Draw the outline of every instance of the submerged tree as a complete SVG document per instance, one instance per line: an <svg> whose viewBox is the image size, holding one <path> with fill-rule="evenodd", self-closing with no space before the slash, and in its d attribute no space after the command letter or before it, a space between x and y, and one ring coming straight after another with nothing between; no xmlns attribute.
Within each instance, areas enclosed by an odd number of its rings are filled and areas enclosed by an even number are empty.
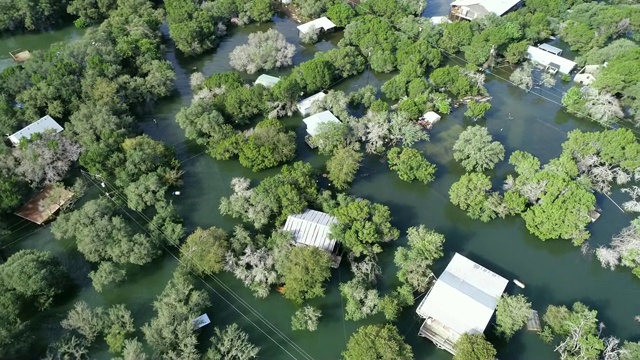
<svg viewBox="0 0 640 360"><path fill-rule="evenodd" d="M307 305L297 310L292 317L291 321L293 330L304 330L313 331L317 330L319 319L322 315L320 310L314 307Z"/></svg>
<svg viewBox="0 0 640 360"><path fill-rule="evenodd" d="M551 342L555 337L560 337L560 343L556 346L555 351L559 353L561 358L572 359L598 359L604 347L604 341L600 337L600 332L601 328L597 318L597 311L591 310L586 306L579 302L573 304L571 311L566 306L556 306L550 305L544 315L543 319L546 325L541 334L544 340Z"/></svg>
<svg viewBox="0 0 640 360"><path fill-rule="evenodd" d="M252 74L262 69L267 70L291 65L293 56L295 53L295 46L287 42L284 36L273 28L265 32L260 32L249 34L248 44L237 46L230 54L230 65L235 69Z"/></svg>
<svg viewBox="0 0 640 360"><path fill-rule="evenodd" d="M454 159L459 162L468 172L472 171L481 172L487 170L493 169L498 162L504 160L504 148L500 142L493 140L486 127L476 125L465 129L459 136L453 147L453 151Z"/></svg>
<svg viewBox="0 0 640 360"><path fill-rule="evenodd" d="M384 360L408 360L413 359L412 347L405 343L403 338L396 327L390 324L384 325L369 325L360 327L350 338L347 344L347 349L342 355L345 360L379 359Z"/></svg>
<svg viewBox="0 0 640 360"><path fill-rule="evenodd" d="M423 225L416 227L410 227L407 231L407 247L399 247L396 251L394 261L398 269L398 278L404 283L411 286L413 291L423 292L427 289L430 279L433 274L430 268L434 261L440 258L443 254L443 244L445 240L443 235L427 228Z"/></svg>
<svg viewBox="0 0 640 360"><path fill-rule="evenodd" d="M349 187L350 183L354 180L363 158L363 155L351 148L340 148L334 152L333 156L327 161L328 178L338 190L343 190Z"/></svg>
<svg viewBox="0 0 640 360"><path fill-rule="evenodd" d="M234 323L222 329L216 327L211 340L212 345L204 356L204 360L247 360L256 358L260 348L252 344L249 340L248 334L240 329L238 325Z"/></svg>
<svg viewBox="0 0 640 360"><path fill-rule="evenodd" d="M434 180L434 175L437 168L431 163L416 149L404 147L401 149L394 146L387 154L388 158L389 168L397 172L400 179L409 182L416 180L426 184Z"/></svg>
<svg viewBox="0 0 640 360"><path fill-rule="evenodd" d="M285 284L284 293L284 297L291 300L299 305L305 300L324 295L324 288L323 284L330 276L331 256L323 250L312 246L292 246L282 257L277 264L277 269Z"/></svg>
<svg viewBox="0 0 640 360"><path fill-rule="evenodd" d="M456 354L454 356L453 360L494 360L497 354L496 350L491 343L486 340L483 334L470 334L464 333L457 341L455 345Z"/></svg>
<svg viewBox="0 0 640 360"><path fill-rule="evenodd" d="M528 61L515 69L511 75L510 74L509 80L515 85L521 88L526 91L532 90L533 84L533 78L532 73L533 67Z"/></svg>
<svg viewBox="0 0 640 360"><path fill-rule="evenodd" d="M521 294L513 296L506 294L504 294L498 302L496 311L497 333L508 339L525 325L530 316L532 311L530 302Z"/></svg>
<svg viewBox="0 0 640 360"><path fill-rule="evenodd" d="M471 118L475 121L483 117L487 111L491 109L491 104L488 102L483 102L471 101L467 103L467 109L464 114L466 116Z"/></svg>
<svg viewBox="0 0 640 360"><path fill-rule="evenodd" d="M228 237L225 231L219 228L212 227L205 230L199 227L189 236L181 247L181 259L194 271L202 275L214 274L220 272L224 266L226 253L229 247L227 239Z"/></svg>

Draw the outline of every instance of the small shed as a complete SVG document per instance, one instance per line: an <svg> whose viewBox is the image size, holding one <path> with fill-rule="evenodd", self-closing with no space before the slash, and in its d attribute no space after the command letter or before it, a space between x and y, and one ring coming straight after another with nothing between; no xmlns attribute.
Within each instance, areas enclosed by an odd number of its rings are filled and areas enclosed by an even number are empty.
<svg viewBox="0 0 640 360"><path fill-rule="evenodd" d="M303 116L310 114L312 105L315 101L319 100L325 97L327 95L323 92L320 92L316 94L306 98L301 101L297 104L297 107L300 112Z"/></svg>
<svg viewBox="0 0 640 360"><path fill-rule="evenodd" d="M432 111L429 111L422 116L422 120L430 124L434 124L440 120L441 120L441 116L438 114Z"/></svg>
<svg viewBox="0 0 640 360"><path fill-rule="evenodd" d="M9 52L14 61L18 63L21 63L30 59L31 55L31 53L27 50L17 50Z"/></svg>
<svg viewBox="0 0 640 360"><path fill-rule="evenodd" d="M331 20L326 17L323 17L316 19L298 26L297 27L300 33L308 33L320 29L323 31L327 31L332 29L336 27L336 26Z"/></svg>
<svg viewBox="0 0 640 360"><path fill-rule="evenodd" d="M544 66L553 71L554 69L564 74L569 74L573 69L576 65L576 63L572 61L544 50L537 47L529 46L527 50L527 56L532 62L538 63Z"/></svg>
<svg viewBox="0 0 640 360"><path fill-rule="evenodd" d="M279 79L281 78L272 76L266 74L262 74L255 80L254 85L258 85L259 84L264 86L268 88L272 88L277 83L281 80Z"/></svg>
<svg viewBox="0 0 640 360"><path fill-rule="evenodd" d="M552 54L557 56L561 56L562 54L562 49L556 47L546 43L544 44L537 45L539 46L537 47Z"/></svg>
<svg viewBox="0 0 640 360"><path fill-rule="evenodd" d="M333 223L337 223L337 219L329 214L323 212L307 209L304 213L292 215L288 217L284 226L284 230L293 232L295 245L302 245L313 246L333 254L337 241L330 238L330 227Z"/></svg>
<svg viewBox="0 0 640 360"><path fill-rule="evenodd" d="M46 185L43 190L31 199L14 213L23 218L39 225L43 224L48 220L68 201L73 197L73 193L63 188L55 188L51 185Z"/></svg>
<svg viewBox="0 0 640 360"><path fill-rule="evenodd" d="M32 135L36 133L40 133L44 132L48 130L52 130L58 133L63 131L63 127L58 124L55 120L48 115L45 116L15 133L8 136L8 138L14 146L18 145L22 138L30 139Z"/></svg>
<svg viewBox="0 0 640 360"><path fill-rule="evenodd" d="M326 110L303 119L303 121L306 125L308 135L315 136L318 132L318 128L320 124L328 122L340 123L340 120L334 116L332 112L328 110Z"/></svg>
<svg viewBox="0 0 640 360"><path fill-rule="evenodd" d="M461 255L456 253L444 271L417 308L416 313L425 320L419 331L419 335L427 338L433 342L436 346L455 355L455 344L461 335L467 333L483 333L493 314L499 299L507 286L508 280Z"/></svg>
<svg viewBox="0 0 640 360"><path fill-rule="evenodd" d="M211 322L207 314L203 314L194 319L193 320L193 325L195 330L199 329L211 323Z"/></svg>

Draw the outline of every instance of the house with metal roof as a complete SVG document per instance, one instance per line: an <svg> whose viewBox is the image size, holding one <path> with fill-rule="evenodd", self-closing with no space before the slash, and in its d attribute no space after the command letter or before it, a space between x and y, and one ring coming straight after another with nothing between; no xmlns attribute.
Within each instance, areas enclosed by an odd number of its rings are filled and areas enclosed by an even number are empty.
<svg viewBox="0 0 640 360"><path fill-rule="evenodd" d="M549 44L544 43L537 46L539 48L550 53L555 55L560 56L562 55L562 49L556 47Z"/></svg>
<svg viewBox="0 0 640 360"><path fill-rule="evenodd" d="M318 30L327 31L332 29L336 27L336 26L331 20L326 17L323 17L316 19L298 26L297 27L300 33L307 33L312 32Z"/></svg>
<svg viewBox="0 0 640 360"><path fill-rule="evenodd" d="M336 244L336 240L330 238L330 226L338 221L336 218L326 213L314 210L307 209L304 213L291 215L287 219L284 226L284 230L292 232L294 237L294 241L296 245L300 245L313 246L331 253L335 250Z"/></svg>
<svg viewBox="0 0 640 360"><path fill-rule="evenodd" d="M14 146L17 146L22 138L30 139L33 134L40 133L50 130L54 131L57 133L63 131L63 127L58 124L55 120L48 115L45 116L15 133L8 136L8 138Z"/></svg>
<svg viewBox="0 0 640 360"><path fill-rule="evenodd" d="M416 311L419 316L425 319L419 331L419 335L432 341L436 346L455 355L455 344L462 334L483 333L493 315L499 299L508 284L508 280L463 256L456 253L444 271L419 305Z"/></svg>
<svg viewBox="0 0 640 360"><path fill-rule="evenodd" d="M259 84L264 86L268 88L271 88L280 81L280 78L278 77L271 76L266 74L262 74L255 80L254 85L258 85Z"/></svg>
<svg viewBox="0 0 640 360"><path fill-rule="evenodd" d="M465 20L470 20L477 19L492 13L498 16L502 16L509 12L517 9L522 6L523 0L456 0L451 3L449 18L454 21Z"/></svg>
<svg viewBox="0 0 640 360"><path fill-rule="evenodd" d="M545 66L547 70L553 73L558 72L558 71L564 74L569 74L573 70L576 65L576 63L560 56L544 50L538 47L529 46L527 50L527 55L528 59L532 61L541 65Z"/></svg>
<svg viewBox="0 0 640 360"><path fill-rule="evenodd" d="M340 123L340 120L334 116L332 112L328 110L321 112L305 118L304 117L303 121L306 125L307 129L306 130L309 136L315 136L318 132L318 128L320 124L328 122Z"/></svg>
<svg viewBox="0 0 640 360"><path fill-rule="evenodd" d="M305 116L311 113L311 108L314 102L321 99L325 97L326 95L323 91L318 93L304 99L297 104L297 107L300 112L303 116Z"/></svg>

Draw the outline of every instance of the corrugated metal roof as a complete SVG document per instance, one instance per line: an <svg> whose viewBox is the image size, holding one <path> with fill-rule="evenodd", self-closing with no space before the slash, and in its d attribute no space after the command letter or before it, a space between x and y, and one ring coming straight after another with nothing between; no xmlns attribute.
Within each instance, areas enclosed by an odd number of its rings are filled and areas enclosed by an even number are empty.
<svg viewBox="0 0 640 360"><path fill-rule="evenodd" d="M314 102L321 99L325 97L326 95L323 91L318 93L304 99L297 104L298 109L302 115L308 115L311 111L311 107Z"/></svg>
<svg viewBox="0 0 640 360"><path fill-rule="evenodd" d="M333 28L337 26L330 20L326 17L323 17L316 19L301 25L297 26L297 29L302 33L306 33L321 28L325 30L325 31Z"/></svg>
<svg viewBox="0 0 640 360"><path fill-rule="evenodd" d="M555 55L561 55L562 53L562 49L556 47L545 43L543 44L538 45L538 48L542 49Z"/></svg>
<svg viewBox="0 0 640 360"><path fill-rule="evenodd" d="M276 83L280 81L280 78L272 76L266 74L262 74L255 80L254 84L260 84L268 88L269 88L273 87Z"/></svg>
<svg viewBox="0 0 640 360"><path fill-rule="evenodd" d="M528 57L531 60L546 66L553 64L557 65L560 72L566 74L570 73L576 65L576 63L572 61L556 55L550 53L537 47L529 46L527 51Z"/></svg>
<svg viewBox="0 0 640 360"><path fill-rule="evenodd" d="M483 267L456 252L448 266L418 307L416 312L423 318L432 318L460 335L464 333L483 333L492 316L498 301L508 283L506 279Z"/></svg>
<svg viewBox="0 0 640 360"><path fill-rule="evenodd" d="M323 123L328 122L340 123L340 120L333 115L331 111L327 110L302 119L307 127L307 133L312 136L314 136L317 134L319 125Z"/></svg>
<svg viewBox="0 0 640 360"><path fill-rule="evenodd" d="M330 230L330 225L337 222L336 218L328 214L321 212L307 209L304 213L300 214L290 215L287 220L284 226L284 230L292 232L296 243L312 246L331 252L334 250L336 241L329 238Z"/></svg>
<svg viewBox="0 0 640 360"><path fill-rule="evenodd" d="M501 16L506 13L510 9L519 4L523 0L458 0L451 3L452 6L466 6L473 10L478 15L475 17L482 17L486 14L473 7L475 5L483 7L488 12L494 13L498 16Z"/></svg>
<svg viewBox="0 0 640 360"><path fill-rule="evenodd" d="M31 136L36 133L41 133L45 131L50 129L55 130L56 133L63 131L63 128L52 118L48 115L45 115L44 117L13 134L8 137L11 142L15 145L19 143L22 138L30 139Z"/></svg>

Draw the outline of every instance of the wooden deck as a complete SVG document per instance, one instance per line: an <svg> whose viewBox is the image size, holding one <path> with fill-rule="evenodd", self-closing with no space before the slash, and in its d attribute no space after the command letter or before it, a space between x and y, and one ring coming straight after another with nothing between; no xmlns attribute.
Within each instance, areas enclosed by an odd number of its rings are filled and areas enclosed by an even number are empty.
<svg viewBox="0 0 640 360"><path fill-rule="evenodd" d="M15 212L16 215L40 225L41 225L51 218L56 211L63 205L72 198L73 193L63 188L55 188L48 184L44 189Z"/></svg>
<svg viewBox="0 0 640 360"><path fill-rule="evenodd" d="M537 311L533 310L532 310L531 314L527 322L526 327L527 325L527 330L534 331L541 331L541 325L539 315Z"/></svg>
<svg viewBox="0 0 640 360"><path fill-rule="evenodd" d="M445 350L451 354L455 355L455 342L459 337L459 335L454 333L445 326L436 320L432 320L432 324L428 324L428 320L425 320L422 325L419 331L418 335L426 338L430 340L439 348Z"/></svg>

